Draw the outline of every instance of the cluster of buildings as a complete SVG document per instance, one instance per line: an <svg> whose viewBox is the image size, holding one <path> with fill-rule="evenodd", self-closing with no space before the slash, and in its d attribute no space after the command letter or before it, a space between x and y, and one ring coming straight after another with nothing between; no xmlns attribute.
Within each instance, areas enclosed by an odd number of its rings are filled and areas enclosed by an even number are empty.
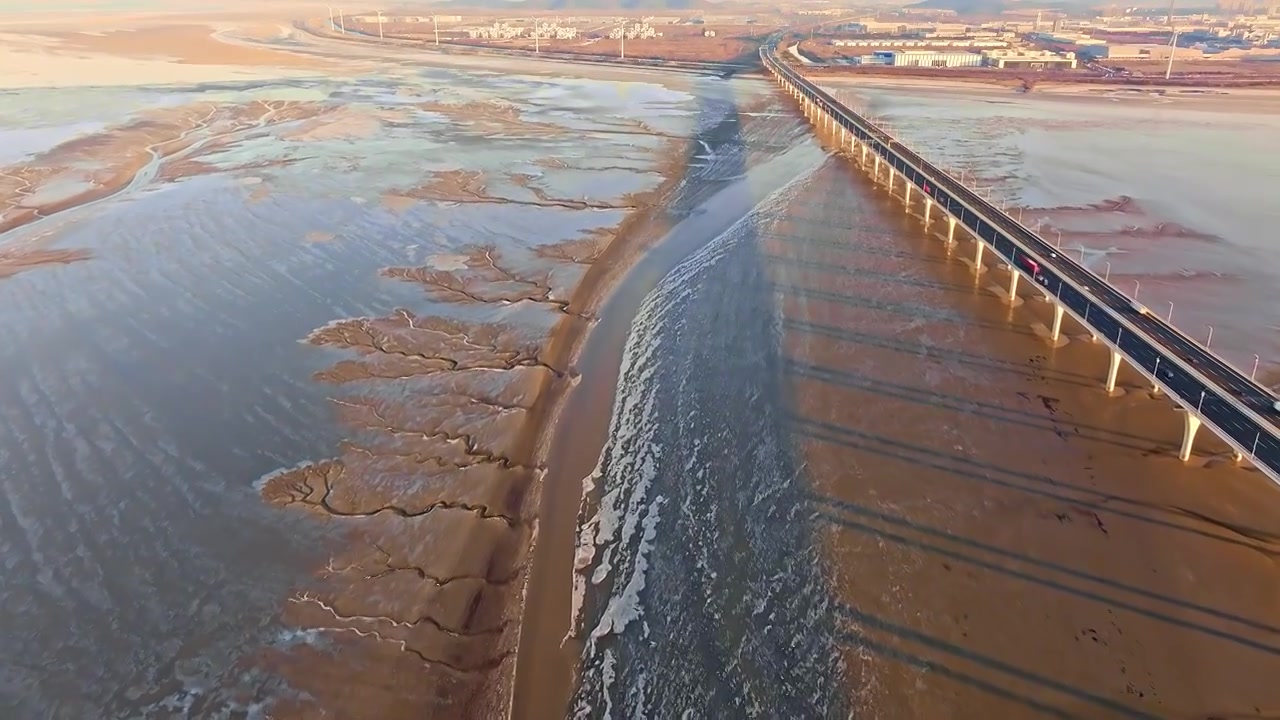
<svg viewBox="0 0 1280 720"><path fill-rule="evenodd" d="M1131 18L1098 18L1092 21L1058 21L1051 32L1033 32L1030 36L1042 43L1071 49L1082 57L1097 60L1163 60L1173 53L1182 58L1227 59L1242 59L1252 56L1276 55L1280 48L1280 18L1249 16L1221 19L1204 16L1167 17L1163 23L1136 21ZM1174 30L1179 35L1176 48L1169 40Z"/></svg>
<svg viewBox="0 0 1280 720"><path fill-rule="evenodd" d="M535 21L532 35L539 38L548 39L564 40L577 39L580 34L579 28L574 26L564 25L554 22Z"/></svg>
<svg viewBox="0 0 1280 720"><path fill-rule="evenodd" d="M655 38L661 35L652 25L647 22L638 22L613 28L607 36L611 39L617 39L624 38L629 40L642 39L650 39Z"/></svg>
<svg viewBox="0 0 1280 720"><path fill-rule="evenodd" d="M523 37L526 31L526 27L510 25L504 22L494 22L492 26L464 28L464 30L471 39L489 39L508 40Z"/></svg>
<svg viewBox="0 0 1280 720"><path fill-rule="evenodd" d="M978 51L920 49L900 50L880 50L852 59L853 64L904 67L955 68L966 67L991 67L1003 69L1075 69L1078 61L1074 53L1060 53L1048 51L1024 49L998 48Z"/></svg>
<svg viewBox="0 0 1280 720"><path fill-rule="evenodd" d="M929 49L972 48L1004 48L1010 46L1010 41L998 39L954 39L942 40L920 39L902 39L894 38L880 39L860 38L858 39L837 39L832 41L832 46L847 47L872 47L882 49Z"/></svg>

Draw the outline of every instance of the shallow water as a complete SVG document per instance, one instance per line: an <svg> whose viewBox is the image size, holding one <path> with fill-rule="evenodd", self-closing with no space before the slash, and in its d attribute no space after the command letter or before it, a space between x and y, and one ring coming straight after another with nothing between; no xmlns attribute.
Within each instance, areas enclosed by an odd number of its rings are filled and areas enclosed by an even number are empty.
<svg viewBox="0 0 1280 720"><path fill-rule="evenodd" d="M188 178L176 183L147 182L110 200L56 217L39 228L55 246L90 250L92 259L65 266L36 268L0 282L0 373L0 566L0 715L11 718L262 716L270 701L291 691L254 666L264 648L324 642L323 633L300 634L277 620L290 592L325 564L343 526L265 505L254 483L281 467L332 454L345 433L332 420L334 388L310 379L337 354L298 342L335 318L384 315L401 306L422 314L465 312L431 303L410 284L381 279L377 271L480 244L519 249L566 240L619 221L623 211L586 212L518 205L421 202L397 209L382 206L383 195L421 184L431 169L509 170L547 156L578 156L637 168L598 170L597 196L654 186L661 139L642 133L488 139L464 124L423 115L382 125L373 136L301 141L287 139L295 124L249 133L208 162L226 168L248 161L291 160L293 164ZM655 85L510 77L477 79L438 69L388 79L362 78L354 87L326 81L135 90L132 109L207 100L328 98L355 113L378 114L406 101L397 88L447 100L500 99L533 109L540 121L605 130L634 117L673 133L688 132L692 95ZM0 115L5 131L53 142L53 136L127 118L128 108L108 107L99 121L89 107L66 102L75 92L32 91L23 107L81 107L79 117L52 117L45 129L29 115ZM583 184L582 173L541 169L558 190ZM26 242L34 231L17 229L0 242ZM535 332L546 323L535 315L516 316Z"/></svg>
<svg viewBox="0 0 1280 720"><path fill-rule="evenodd" d="M1280 226L1280 203L1274 202L1274 189L1280 182L1280 117L1247 99L1104 98L1005 93L987 90L935 90L840 85L837 92L887 121L897 135L938 164L957 168L1013 207L1025 208L1024 223L1044 222L1046 238L1058 239L1071 254L1082 252L1089 265L1162 315L1171 313L1175 325L1205 342L1213 325L1212 346L1248 373L1258 353L1263 370L1280 362L1280 258L1274 230ZM1119 198L1131 199L1124 213L1100 210L1092 206Z"/></svg>

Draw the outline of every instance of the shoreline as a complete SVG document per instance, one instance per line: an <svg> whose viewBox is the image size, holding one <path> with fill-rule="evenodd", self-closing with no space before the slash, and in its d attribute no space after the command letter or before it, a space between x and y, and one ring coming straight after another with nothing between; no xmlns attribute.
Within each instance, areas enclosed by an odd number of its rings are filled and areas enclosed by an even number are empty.
<svg viewBox="0 0 1280 720"><path fill-rule="evenodd" d="M582 478L591 473L606 442L621 354L621 342L605 348L592 348L620 336L624 342L639 301L612 310L619 316L603 322L594 314L604 309L637 263L665 236L666 224L658 222L688 170L687 154L696 141L687 141L665 171L668 179L652 193L653 202L624 219L610 243L579 282L570 299L570 307L594 317L590 324L572 323L570 315L553 330L546 345L549 363L572 367L573 378L554 378L541 390L529 422L535 465L541 469L540 479L526 498L521 514L534 519L521 598L519 631L508 718L543 718L528 697L542 698L541 709L553 705L567 709L579 653L570 651L577 644L566 640L570 622L572 567ZM608 354L583 363L594 351ZM574 433L581 428L588 439Z"/></svg>
<svg viewBox="0 0 1280 720"><path fill-rule="evenodd" d="M1112 97L1118 95L1163 95L1181 98L1214 99L1280 99L1280 80L1273 86L1229 86L1172 84L1155 84L1143 85L1108 82L1074 82L1058 80L1038 81L1031 92L1024 91L1020 80L1014 79L968 77L860 75L853 73L812 74L812 79L820 84L825 84L887 88L951 90L956 91L996 91L1021 95L1040 95L1058 97Z"/></svg>

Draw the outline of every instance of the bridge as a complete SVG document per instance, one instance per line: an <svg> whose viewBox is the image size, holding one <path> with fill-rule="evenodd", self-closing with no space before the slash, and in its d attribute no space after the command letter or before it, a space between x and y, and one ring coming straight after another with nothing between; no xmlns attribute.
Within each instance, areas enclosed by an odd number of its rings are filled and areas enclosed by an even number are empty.
<svg viewBox="0 0 1280 720"><path fill-rule="evenodd" d="M1006 301L1017 304L1019 279L1027 279L1053 306L1054 314L1048 340L1059 344L1064 316L1069 314L1111 353L1104 388L1115 394L1117 376L1122 360L1150 380L1154 391L1167 393L1184 417L1184 432L1178 457L1189 461L1197 433L1204 425L1231 446L1235 462L1246 460L1280 485L1280 411L1275 394L1120 291L1089 269L1071 259L1034 232L866 118L843 104L777 56L776 39L759 50L764 67L799 103L809 121L838 137L841 149L858 155L878 183L885 168L891 194L898 177L902 177L904 203L910 213L913 193L921 195L924 225L929 226L935 206L947 225L946 241L953 244L958 225L975 238L974 272L983 272L983 253L988 250L998 255L1009 274Z"/></svg>

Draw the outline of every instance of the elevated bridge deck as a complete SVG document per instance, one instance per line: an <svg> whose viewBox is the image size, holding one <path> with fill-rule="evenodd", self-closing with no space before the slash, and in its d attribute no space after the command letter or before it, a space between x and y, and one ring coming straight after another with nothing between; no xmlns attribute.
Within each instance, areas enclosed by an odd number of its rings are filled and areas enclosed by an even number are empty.
<svg viewBox="0 0 1280 720"><path fill-rule="evenodd" d="M1010 267L1010 300L1015 296L1019 276L1029 280L1055 304L1053 339L1057 339L1063 315L1070 314L1112 353L1106 388L1113 392L1121 359L1127 362L1175 401L1185 414L1185 429L1180 458L1189 459L1197 430L1205 424L1233 448L1236 460L1246 459L1274 481L1280 484L1280 417L1274 393L1133 300L950 175L821 88L780 58L774 45L761 48L761 60L768 71L820 123L839 133L843 146L872 156L878 170L881 163L888 166L890 186L898 174L905 180L908 203L914 190L924 199L926 224L935 205L950 225L949 240L959 224L978 240L975 269L979 268L984 247L992 250Z"/></svg>

